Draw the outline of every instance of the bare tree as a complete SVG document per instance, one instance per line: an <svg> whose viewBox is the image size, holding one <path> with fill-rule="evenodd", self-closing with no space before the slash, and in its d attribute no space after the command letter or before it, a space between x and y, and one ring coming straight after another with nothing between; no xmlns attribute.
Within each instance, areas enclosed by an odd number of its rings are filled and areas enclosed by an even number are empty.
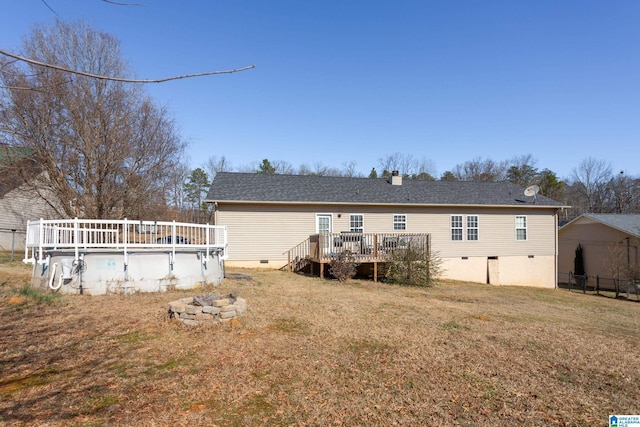
<svg viewBox="0 0 640 427"><path fill-rule="evenodd" d="M626 288L624 284L631 281L636 280L640 277L640 267L638 257L638 249L639 243L637 238L633 239L627 237L621 241L612 243L608 245L608 257L603 259L603 263L608 269L614 280L616 294L616 298L619 296L620 292Z"/></svg>
<svg viewBox="0 0 640 427"><path fill-rule="evenodd" d="M423 157L417 162L416 166L417 168L415 172L413 172L412 176L414 179L427 180L435 180L436 172L436 168L434 162L430 159Z"/></svg>
<svg viewBox="0 0 640 427"><path fill-rule="evenodd" d="M608 185L612 178L612 173L610 164L602 159L597 159L590 157L583 160L578 167L573 169L572 174L572 188L574 196L573 205L579 207L584 212L601 213L606 211L604 202L607 197Z"/></svg>
<svg viewBox="0 0 640 427"><path fill-rule="evenodd" d="M0 94L0 138L11 145L23 147L31 151L44 171L45 183L32 180L33 185L46 185L57 200L50 200L51 206L58 206L60 215L99 218L141 218L166 214L166 198L177 164L182 162L185 147L168 112L142 93L139 86L128 85L117 81L97 79L79 74L72 74L47 67L16 62L0 68L0 80L5 88ZM24 53L38 61L86 71L90 74L121 76L129 69L121 56L119 42L113 36L95 30L83 22L69 24L57 21L53 26L38 26L24 42ZM39 90L20 90L25 87Z"/></svg>
<svg viewBox="0 0 640 427"><path fill-rule="evenodd" d="M294 169L292 165L288 162L283 160L274 160L272 164L275 169L275 173L280 174L292 174L294 173Z"/></svg>
<svg viewBox="0 0 640 427"><path fill-rule="evenodd" d="M299 166L297 170L296 174L301 175L328 176L330 175L330 167L326 166L321 162L317 161L310 166L304 163Z"/></svg>
<svg viewBox="0 0 640 427"><path fill-rule="evenodd" d="M606 199L607 210L614 213L639 213L634 210L634 201L638 200L640 196L640 181L624 173L624 171L622 171L616 176L612 177L607 186L607 201Z"/></svg>
<svg viewBox="0 0 640 427"><path fill-rule="evenodd" d="M168 209L170 213L167 217L167 219L171 219L185 221L189 220L183 214L187 209L187 198L185 192L184 183L187 182L190 171L188 165L183 162L175 165L174 173L171 174L171 179L167 187L167 201L169 205Z"/></svg>
<svg viewBox="0 0 640 427"><path fill-rule="evenodd" d="M380 170L382 170L382 176L390 174L392 171L396 171L405 176L417 178L428 176L431 177L435 174L435 168L432 161L423 157L420 161L411 154L405 154L397 152L396 153L390 154L382 158L378 159L378 165Z"/></svg>
<svg viewBox="0 0 640 427"><path fill-rule="evenodd" d="M491 159L484 160L480 157L455 166L453 172L456 179L462 181L500 181L505 180L507 171L506 162L498 162Z"/></svg>
<svg viewBox="0 0 640 427"><path fill-rule="evenodd" d="M362 175L357 171L356 166L357 168L357 163L353 161L348 161L350 162L343 162L342 165L342 169L343 173L341 173L341 176L350 177L361 177Z"/></svg>
<svg viewBox="0 0 640 427"><path fill-rule="evenodd" d="M204 168L212 181L218 172L229 172L233 170L231 163L227 160L225 156L217 157L218 156L213 156L209 158L204 166Z"/></svg>

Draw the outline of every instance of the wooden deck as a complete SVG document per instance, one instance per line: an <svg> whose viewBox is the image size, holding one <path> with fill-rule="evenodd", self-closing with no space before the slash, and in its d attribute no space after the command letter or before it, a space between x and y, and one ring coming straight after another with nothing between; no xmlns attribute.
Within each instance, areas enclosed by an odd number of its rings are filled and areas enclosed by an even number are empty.
<svg viewBox="0 0 640 427"><path fill-rule="evenodd" d="M341 255L346 255L352 260L360 265L371 264L374 281L378 278L378 264L387 262L394 251L410 247L421 248L428 252L430 248L430 235L423 233L361 233L343 232L341 233L313 234L305 241L288 251L288 262L286 268L290 271L299 271L306 267L311 265L311 273L314 274L314 265L318 265L320 278L324 277L325 264L329 263Z"/></svg>

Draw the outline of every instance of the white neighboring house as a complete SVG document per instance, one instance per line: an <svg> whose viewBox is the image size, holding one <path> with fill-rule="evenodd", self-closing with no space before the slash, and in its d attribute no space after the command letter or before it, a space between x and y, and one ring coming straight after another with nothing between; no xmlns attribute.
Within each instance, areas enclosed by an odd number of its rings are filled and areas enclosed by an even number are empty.
<svg viewBox="0 0 640 427"><path fill-rule="evenodd" d="M0 145L0 251L24 250L25 244L25 237L27 221L43 218L49 219L57 216L54 209L34 190L24 180L30 178L36 179L42 174L36 164L26 156L20 154L19 149L9 147L5 145Z"/></svg>

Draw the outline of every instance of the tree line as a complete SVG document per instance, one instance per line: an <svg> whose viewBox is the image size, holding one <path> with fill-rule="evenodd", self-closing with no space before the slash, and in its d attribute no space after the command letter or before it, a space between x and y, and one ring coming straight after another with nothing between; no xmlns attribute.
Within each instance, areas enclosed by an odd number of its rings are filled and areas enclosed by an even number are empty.
<svg viewBox="0 0 640 427"><path fill-rule="evenodd" d="M567 220L584 212L605 213L640 213L640 178L623 172L615 173L609 163L603 160L587 158L574 168L569 178L562 180L551 169L538 167L536 158L529 154L502 161L478 158L465 161L437 176L433 162L426 158L419 159L413 154L393 153L382 156L366 176L360 173L354 161L343 162L338 168L318 163L295 166L283 160L267 159L235 167L223 156L213 156L200 166L191 170L186 159L186 145L170 113L143 92L142 85L118 80L132 72L120 53L120 43L114 36L97 30L83 22L68 23L58 20L54 24L37 26L23 42L21 54L34 60L26 63L0 54L0 144L11 149L5 153L16 153L16 159L4 159L3 169L14 167L15 173L23 175L24 181L62 217L156 219L212 222L211 209L203 202L212 180L218 172L233 171L254 173L383 178L396 170L409 180L510 181L521 186L539 185L541 194L573 207L564 213ZM33 159L33 166L27 169L21 167L25 155ZM113 77L114 79L93 78L94 74ZM37 65L54 63L56 67ZM71 74L67 69L80 71Z"/></svg>
<svg viewBox="0 0 640 427"><path fill-rule="evenodd" d="M629 174L623 171L615 172L610 163L605 160L587 157L572 169L569 177L562 179L553 170L538 167L538 160L531 154L516 156L508 160L498 161L491 159L476 158L465 161L437 176L433 162L427 159L417 159L413 154L393 153L381 157L368 175L357 172L355 162L344 162L341 167L331 167L315 162L311 167L305 164L296 167L286 161L265 159L261 161L235 167L223 156L213 156L199 169L207 176L207 180L212 179L219 172L244 172L266 174L289 174L327 176L387 178L393 171L397 171L407 179L424 180L468 181L508 181L525 188L532 185L538 185L540 194L572 207L563 212L563 220L573 219L583 213L601 213L640 214L640 177Z"/></svg>

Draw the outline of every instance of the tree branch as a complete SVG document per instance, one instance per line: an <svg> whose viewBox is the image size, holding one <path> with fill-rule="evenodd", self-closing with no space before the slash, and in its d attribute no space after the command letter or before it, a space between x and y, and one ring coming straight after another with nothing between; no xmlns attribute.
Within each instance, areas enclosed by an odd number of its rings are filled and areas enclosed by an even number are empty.
<svg viewBox="0 0 640 427"><path fill-rule="evenodd" d="M102 0L103 2L115 5L124 6L146 6L146 4L132 3L123 3L110 0Z"/></svg>
<svg viewBox="0 0 640 427"><path fill-rule="evenodd" d="M70 83L70 80L68 80L63 82L52 85L33 87L13 86L6 86L0 85L0 89L13 90L28 90L38 92L46 93L47 91L43 89L46 89L51 88L62 85L62 84L66 84Z"/></svg>
<svg viewBox="0 0 640 427"><path fill-rule="evenodd" d="M135 79L112 77L75 70L70 69L63 67L41 62L33 59L28 58L0 49L0 54L2 54L10 57L30 64L58 70L69 73L97 79L104 80L128 83L160 83L174 80L212 75L225 74L229 74L244 71L250 69L255 68L255 65L251 65L240 68L225 70L221 70L198 73L187 74L163 78L157 79Z"/></svg>
<svg viewBox="0 0 640 427"><path fill-rule="evenodd" d="M57 12L51 8L51 7L47 2L46 0L41 0L48 9L57 16L58 16Z"/></svg>

